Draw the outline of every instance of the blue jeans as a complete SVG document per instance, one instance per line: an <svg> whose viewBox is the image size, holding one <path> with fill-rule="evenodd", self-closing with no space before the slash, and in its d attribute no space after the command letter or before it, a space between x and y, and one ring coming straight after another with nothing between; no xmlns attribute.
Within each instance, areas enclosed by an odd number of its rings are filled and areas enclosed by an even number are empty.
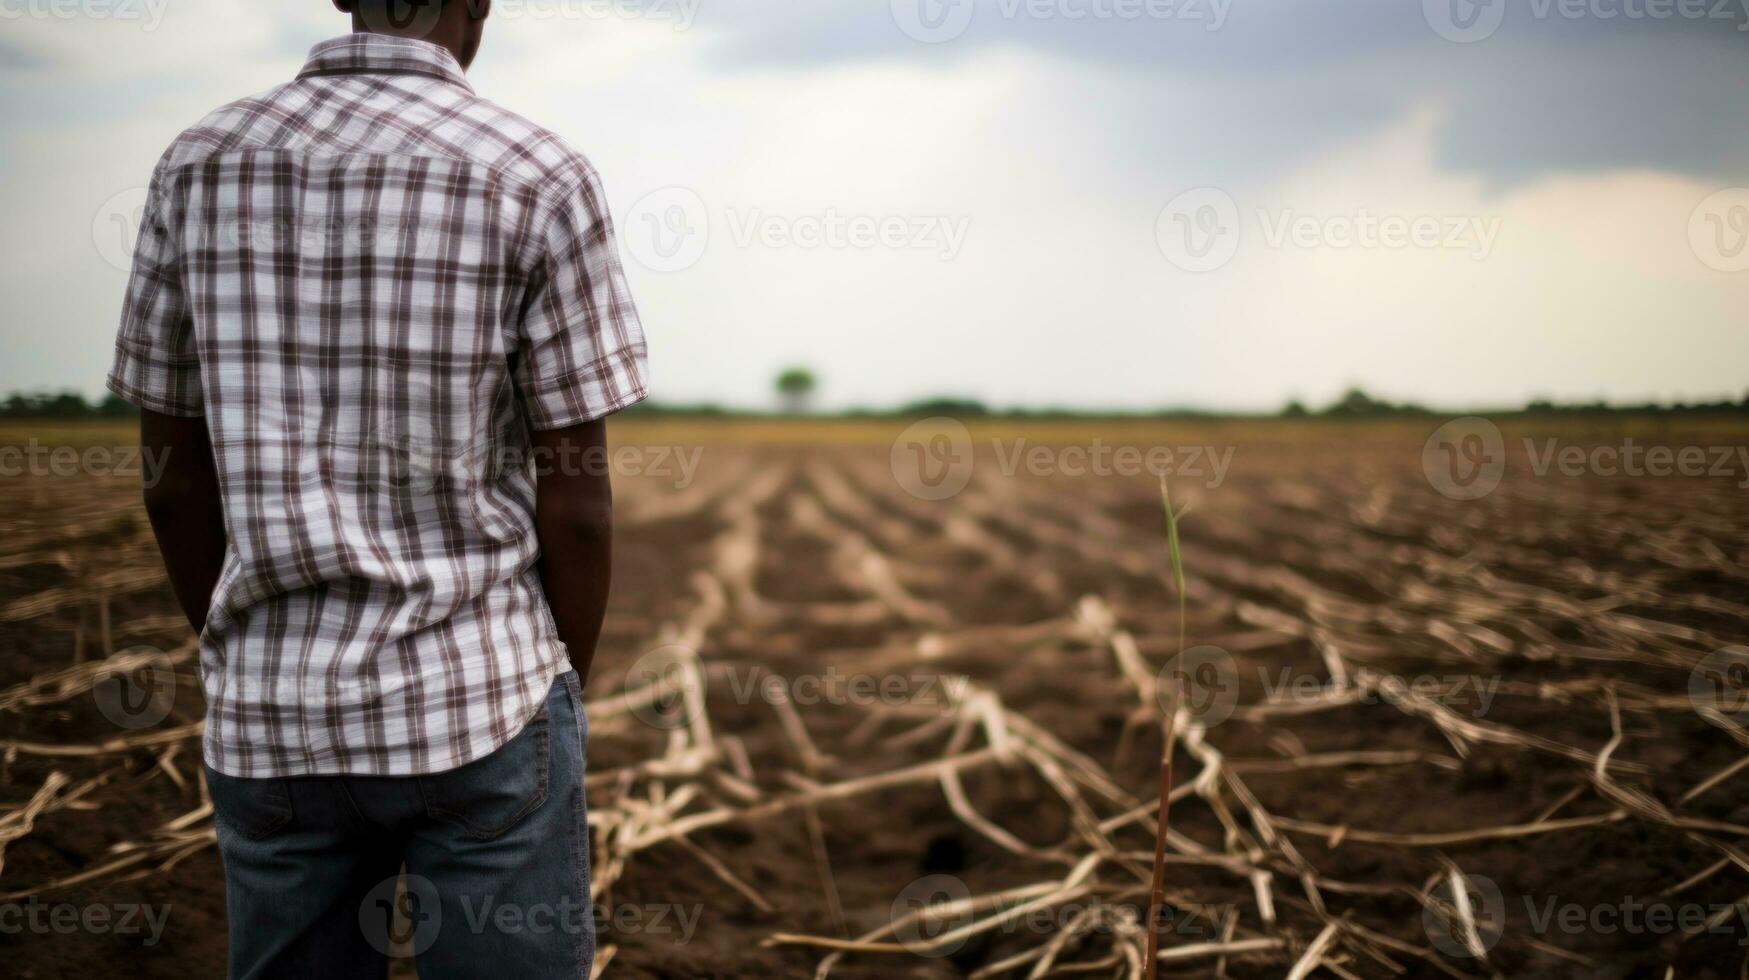
<svg viewBox="0 0 1749 980"><path fill-rule="evenodd" d="M493 754L446 773L412 777L342 776L243 780L207 770L226 882L230 937L230 976L239 980L285 977L383 978L391 956L413 953L420 978L503 976L572 979L589 976L595 945L584 785L586 728L576 673L561 674L542 708L520 733Z"/></svg>

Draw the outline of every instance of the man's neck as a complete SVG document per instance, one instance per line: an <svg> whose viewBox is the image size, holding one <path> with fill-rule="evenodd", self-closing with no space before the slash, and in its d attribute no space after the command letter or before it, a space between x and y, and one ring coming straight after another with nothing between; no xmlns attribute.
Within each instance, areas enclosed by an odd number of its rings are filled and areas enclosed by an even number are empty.
<svg viewBox="0 0 1749 980"><path fill-rule="evenodd" d="M448 24L441 22L430 29L421 30L418 26L404 31L368 27L356 15L353 26L353 34L367 34L416 40L435 44L450 52L465 71L471 59L471 53L467 51L467 39L448 28Z"/></svg>

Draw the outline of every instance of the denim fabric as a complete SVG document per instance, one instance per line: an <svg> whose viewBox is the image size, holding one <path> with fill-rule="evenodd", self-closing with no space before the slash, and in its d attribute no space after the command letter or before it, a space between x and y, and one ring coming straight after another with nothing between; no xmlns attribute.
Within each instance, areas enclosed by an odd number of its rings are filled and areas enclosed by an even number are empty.
<svg viewBox="0 0 1749 980"><path fill-rule="evenodd" d="M539 711L515 737L491 755L445 773L406 777L348 776L241 779L206 770L225 871L230 932L230 975L239 980L286 977L382 978L392 955L414 955L420 978L503 976L570 979L589 976L595 940L589 889L589 853L584 788L586 728L577 676L569 670L557 679Z"/></svg>

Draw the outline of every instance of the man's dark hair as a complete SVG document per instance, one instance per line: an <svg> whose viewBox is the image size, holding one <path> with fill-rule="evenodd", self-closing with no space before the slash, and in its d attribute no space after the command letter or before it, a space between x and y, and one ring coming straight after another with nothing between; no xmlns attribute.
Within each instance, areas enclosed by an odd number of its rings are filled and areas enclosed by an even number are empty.
<svg viewBox="0 0 1749 980"><path fill-rule="evenodd" d="M489 0L338 0L337 4L344 12L355 13L365 18L373 29L377 29L379 24L401 30L407 29L421 18L436 18L447 6L458 5L466 6L476 16Z"/></svg>
<svg viewBox="0 0 1749 980"><path fill-rule="evenodd" d="M353 16L356 30L434 41L455 50L465 65L470 60L478 39L478 26L490 11L491 0L332 0L337 8Z"/></svg>

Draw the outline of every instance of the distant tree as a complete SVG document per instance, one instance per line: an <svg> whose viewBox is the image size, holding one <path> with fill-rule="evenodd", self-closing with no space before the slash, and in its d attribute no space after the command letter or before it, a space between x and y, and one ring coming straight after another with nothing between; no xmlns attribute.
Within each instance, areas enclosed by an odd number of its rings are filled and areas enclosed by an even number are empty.
<svg viewBox="0 0 1749 980"><path fill-rule="evenodd" d="M1351 387L1341 398L1322 413L1327 416L1342 417L1374 417L1430 414L1429 410L1423 406L1412 403L1396 404L1374 398L1359 387Z"/></svg>
<svg viewBox="0 0 1749 980"><path fill-rule="evenodd" d="M138 414L136 407L119 396L110 392L97 407L98 414L107 417L116 417L121 418L132 417Z"/></svg>
<svg viewBox="0 0 1749 980"><path fill-rule="evenodd" d="M1306 406L1298 399L1294 399L1289 401L1281 413L1284 418L1303 418L1309 415L1310 413Z"/></svg>
<svg viewBox="0 0 1749 980"><path fill-rule="evenodd" d="M899 411L900 415L906 417L928 417L941 416L958 418L987 416L989 412L987 406L977 400L945 398L936 398L906 404Z"/></svg>
<svg viewBox="0 0 1749 980"><path fill-rule="evenodd" d="M1382 414L1389 411L1390 406L1373 398L1359 387L1352 387L1338 401L1326 409L1325 414L1339 416L1370 416Z"/></svg>
<svg viewBox="0 0 1749 980"><path fill-rule="evenodd" d="M83 396L75 392L59 392L61 393L15 394L8 397L0 411L0 415L12 418L82 418L92 415L92 407Z"/></svg>
<svg viewBox="0 0 1749 980"><path fill-rule="evenodd" d="M91 407L83 396L74 392L64 392L47 398L44 407L46 416L58 418L81 418L91 414Z"/></svg>
<svg viewBox="0 0 1749 980"><path fill-rule="evenodd" d="M645 401L625 410L624 414L631 415L698 417L721 417L733 414L722 406L710 403L687 405L650 401Z"/></svg>
<svg viewBox="0 0 1749 980"><path fill-rule="evenodd" d="M785 410L792 414L804 414L817 387L817 380L813 373L805 368L796 367L783 370L776 379L775 386L784 404Z"/></svg>

